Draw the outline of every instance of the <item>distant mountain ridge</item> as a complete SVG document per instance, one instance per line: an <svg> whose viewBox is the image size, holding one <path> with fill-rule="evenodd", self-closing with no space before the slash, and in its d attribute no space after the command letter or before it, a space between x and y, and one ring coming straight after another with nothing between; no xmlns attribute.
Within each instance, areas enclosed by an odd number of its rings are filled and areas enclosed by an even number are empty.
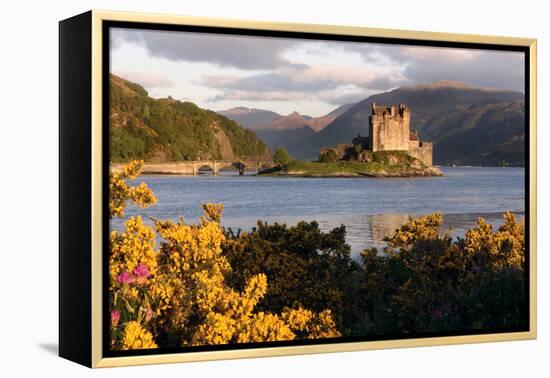
<svg viewBox="0 0 550 378"><path fill-rule="evenodd" d="M295 111L287 115L282 115L268 110L242 107L237 107L226 110L218 111L218 114L223 115L244 127L254 131L269 147L272 151L279 147L291 149L293 145L321 130L350 108L354 104L346 104L339 106L329 113L323 116L317 117L313 117L301 114Z"/></svg>
<svg viewBox="0 0 550 378"><path fill-rule="evenodd" d="M243 127L250 129L257 125L260 125L269 123L278 117L281 117L281 115L275 112L267 110L243 107L237 107L226 110L218 111L217 113L226 117L236 122Z"/></svg>
<svg viewBox="0 0 550 378"><path fill-rule="evenodd" d="M354 104L345 104L339 106L329 113L323 116L317 117L312 117L307 115L303 115L295 111L287 115L282 115L269 110L243 107L236 107L229 109L216 112L238 123L245 128L256 130L265 129L277 130L292 129L299 129L306 126L315 131L320 131L337 117L350 108Z"/></svg>
<svg viewBox="0 0 550 378"><path fill-rule="evenodd" d="M399 88L402 90L408 90L429 89L450 88L469 89L476 88L469 84L460 81L454 80L437 80L437 81L426 83L422 83L409 86L403 86Z"/></svg>

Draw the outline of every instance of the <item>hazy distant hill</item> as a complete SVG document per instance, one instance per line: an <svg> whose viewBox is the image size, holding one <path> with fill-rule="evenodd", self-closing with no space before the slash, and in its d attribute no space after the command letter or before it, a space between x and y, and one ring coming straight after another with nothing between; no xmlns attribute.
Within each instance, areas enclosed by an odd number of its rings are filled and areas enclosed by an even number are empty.
<svg viewBox="0 0 550 378"><path fill-rule="evenodd" d="M267 110L260 109L241 107L236 107L226 110L218 111L217 113L237 122L240 126L247 128L252 128L257 125L268 124L276 118L281 116L280 114Z"/></svg>
<svg viewBox="0 0 550 378"><path fill-rule="evenodd" d="M314 130L318 132L322 130L329 124L332 122L339 116L351 108L355 104L352 103L348 104L344 104L339 106L335 109L329 113L323 116L317 117L308 117L308 125ZM304 118L307 116L303 116Z"/></svg>
<svg viewBox="0 0 550 378"><path fill-rule="evenodd" d="M294 112L288 115L284 116L268 110L258 109L251 109L244 107L238 107L226 110L219 111L218 113L237 122L242 126L255 131L258 136L268 145L271 150L281 147L288 149L292 149L295 144L321 130L350 108L354 104L345 104L338 107L326 115L319 117L312 117Z"/></svg>
<svg viewBox="0 0 550 378"><path fill-rule="evenodd" d="M290 151L294 150L296 145L302 143L316 133L308 126L297 129L265 129L255 130L258 137L267 144L271 151L274 151L278 148L284 148Z"/></svg>
<svg viewBox="0 0 550 378"><path fill-rule="evenodd" d="M419 132L421 139L434 141L434 163L439 164L450 164L454 162L468 162L472 164L494 165L497 154L493 140L498 140L504 143L503 138L508 137L506 144L500 147L507 149L506 156L515 161L521 160L517 152L522 149L524 135L523 124L519 122L523 111L520 101L525 97L521 92L476 88L456 81L440 81L434 83L400 88L387 92L373 95L354 105L319 132L292 146L289 150L295 157L311 159L316 158L321 147L334 145L338 143L347 143L358 134L368 136L368 118L371 113L371 104L389 105L402 103L406 104L412 109L411 128ZM472 141L467 136L482 135L488 130L488 121L491 125L491 137L475 141L478 145L473 153L471 149ZM495 111L501 107L484 107L488 104L500 104L508 110L500 115L497 122ZM442 146L452 146L452 153L438 145L441 139Z"/></svg>
<svg viewBox="0 0 550 378"><path fill-rule="evenodd" d="M298 129L307 126L316 131L320 131L337 117L349 109L354 104L345 104L338 107L326 115L318 117L312 117L307 115L303 115L295 111L287 115L281 115L275 112L269 110L241 107L237 107L226 110L217 111L218 113L238 123L243 127L256 130L263 129L272 129L276 130L291 129Z"/></svg>
<svg viewBox="0 0 550 378"><path fill-rule="evenodd" d="M241 127L236 123L212 111L202 109L191 102L181 102L171 98L155 99L151 98L142 86L110 74L110 161L125 161L138 158L153 161L167 161L204 159L231 160L238 158L251 158L269 160L271 154L267 146L258 138L254 132Z"/></svg>
<svg viewBox="0 0 550 378"><path fill-rule="evenodd" d="M297 112L292 112L291 114L284 116L278 116L276 117L268 123L261 124L257 124L250 127L251 129L256 130L285 130L300 129L306 127L312 128L311 124L314 119L313 117L303 116Z"/></svg>

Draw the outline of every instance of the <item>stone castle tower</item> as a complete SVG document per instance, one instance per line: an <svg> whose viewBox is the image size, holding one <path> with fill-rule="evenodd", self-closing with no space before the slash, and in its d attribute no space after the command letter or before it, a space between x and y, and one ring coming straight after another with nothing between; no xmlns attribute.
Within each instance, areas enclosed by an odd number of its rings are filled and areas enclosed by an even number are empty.
<svg viewBox="0 0 550 378"><path fill-rule="evenodd" d="M419 140L418 135L410 130L410 126L411 110L405 105L400 103L399 107L393 105L389 107L385 106L377 106L374 102L372 105L372 114L369 118L369 149L374 152L377 151L406 151L412 156L423 162L427 166L432 166L432 157L433 147L431 142L423 142Z"/></svg>
<svg viewBox="0 0 550 378"><path fill-rule="evenodd" d="M372 105L372 114L369 118L369 124L370 148L373 152L378 151L390 150L395 151L409 151L410 129L410 111L405 105L401 104L398 109L394 104L390 107L382 106L377 106L374 102Z"/></svg>

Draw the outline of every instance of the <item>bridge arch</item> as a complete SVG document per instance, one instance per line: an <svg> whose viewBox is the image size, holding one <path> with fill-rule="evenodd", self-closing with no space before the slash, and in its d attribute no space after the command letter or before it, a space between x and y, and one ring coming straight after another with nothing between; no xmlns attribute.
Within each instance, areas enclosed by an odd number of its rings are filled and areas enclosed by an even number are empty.
<svg viewBox="0 0 550 378"><path fill-rule="evenodd" d="M203 164L195 164L194 170L194 174L198 174L202 172L209 172L215 175L217 174L216 166L215 168L214 164L213 164L206 162Z"/></svg>

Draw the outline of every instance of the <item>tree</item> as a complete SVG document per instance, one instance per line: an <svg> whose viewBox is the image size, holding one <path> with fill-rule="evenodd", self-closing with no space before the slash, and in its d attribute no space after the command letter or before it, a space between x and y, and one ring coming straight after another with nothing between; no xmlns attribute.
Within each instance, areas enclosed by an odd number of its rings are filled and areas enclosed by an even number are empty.
<svg viewBox="0 0 550 378"><path fill-rule="evenodd" d="M330 149L329 150L324 152L320 154L319 159L319 161L325 163L334 162L338 160L338 158L334 150Z"/></svg>
<svg viewBox="0 0 550 378"><path fill-rule="evenodd" d="M274 163L280 166L284 167L288 165L291 161L292 159L287 150L283 148L277 148L274 153L273 158Z"/></svg>

